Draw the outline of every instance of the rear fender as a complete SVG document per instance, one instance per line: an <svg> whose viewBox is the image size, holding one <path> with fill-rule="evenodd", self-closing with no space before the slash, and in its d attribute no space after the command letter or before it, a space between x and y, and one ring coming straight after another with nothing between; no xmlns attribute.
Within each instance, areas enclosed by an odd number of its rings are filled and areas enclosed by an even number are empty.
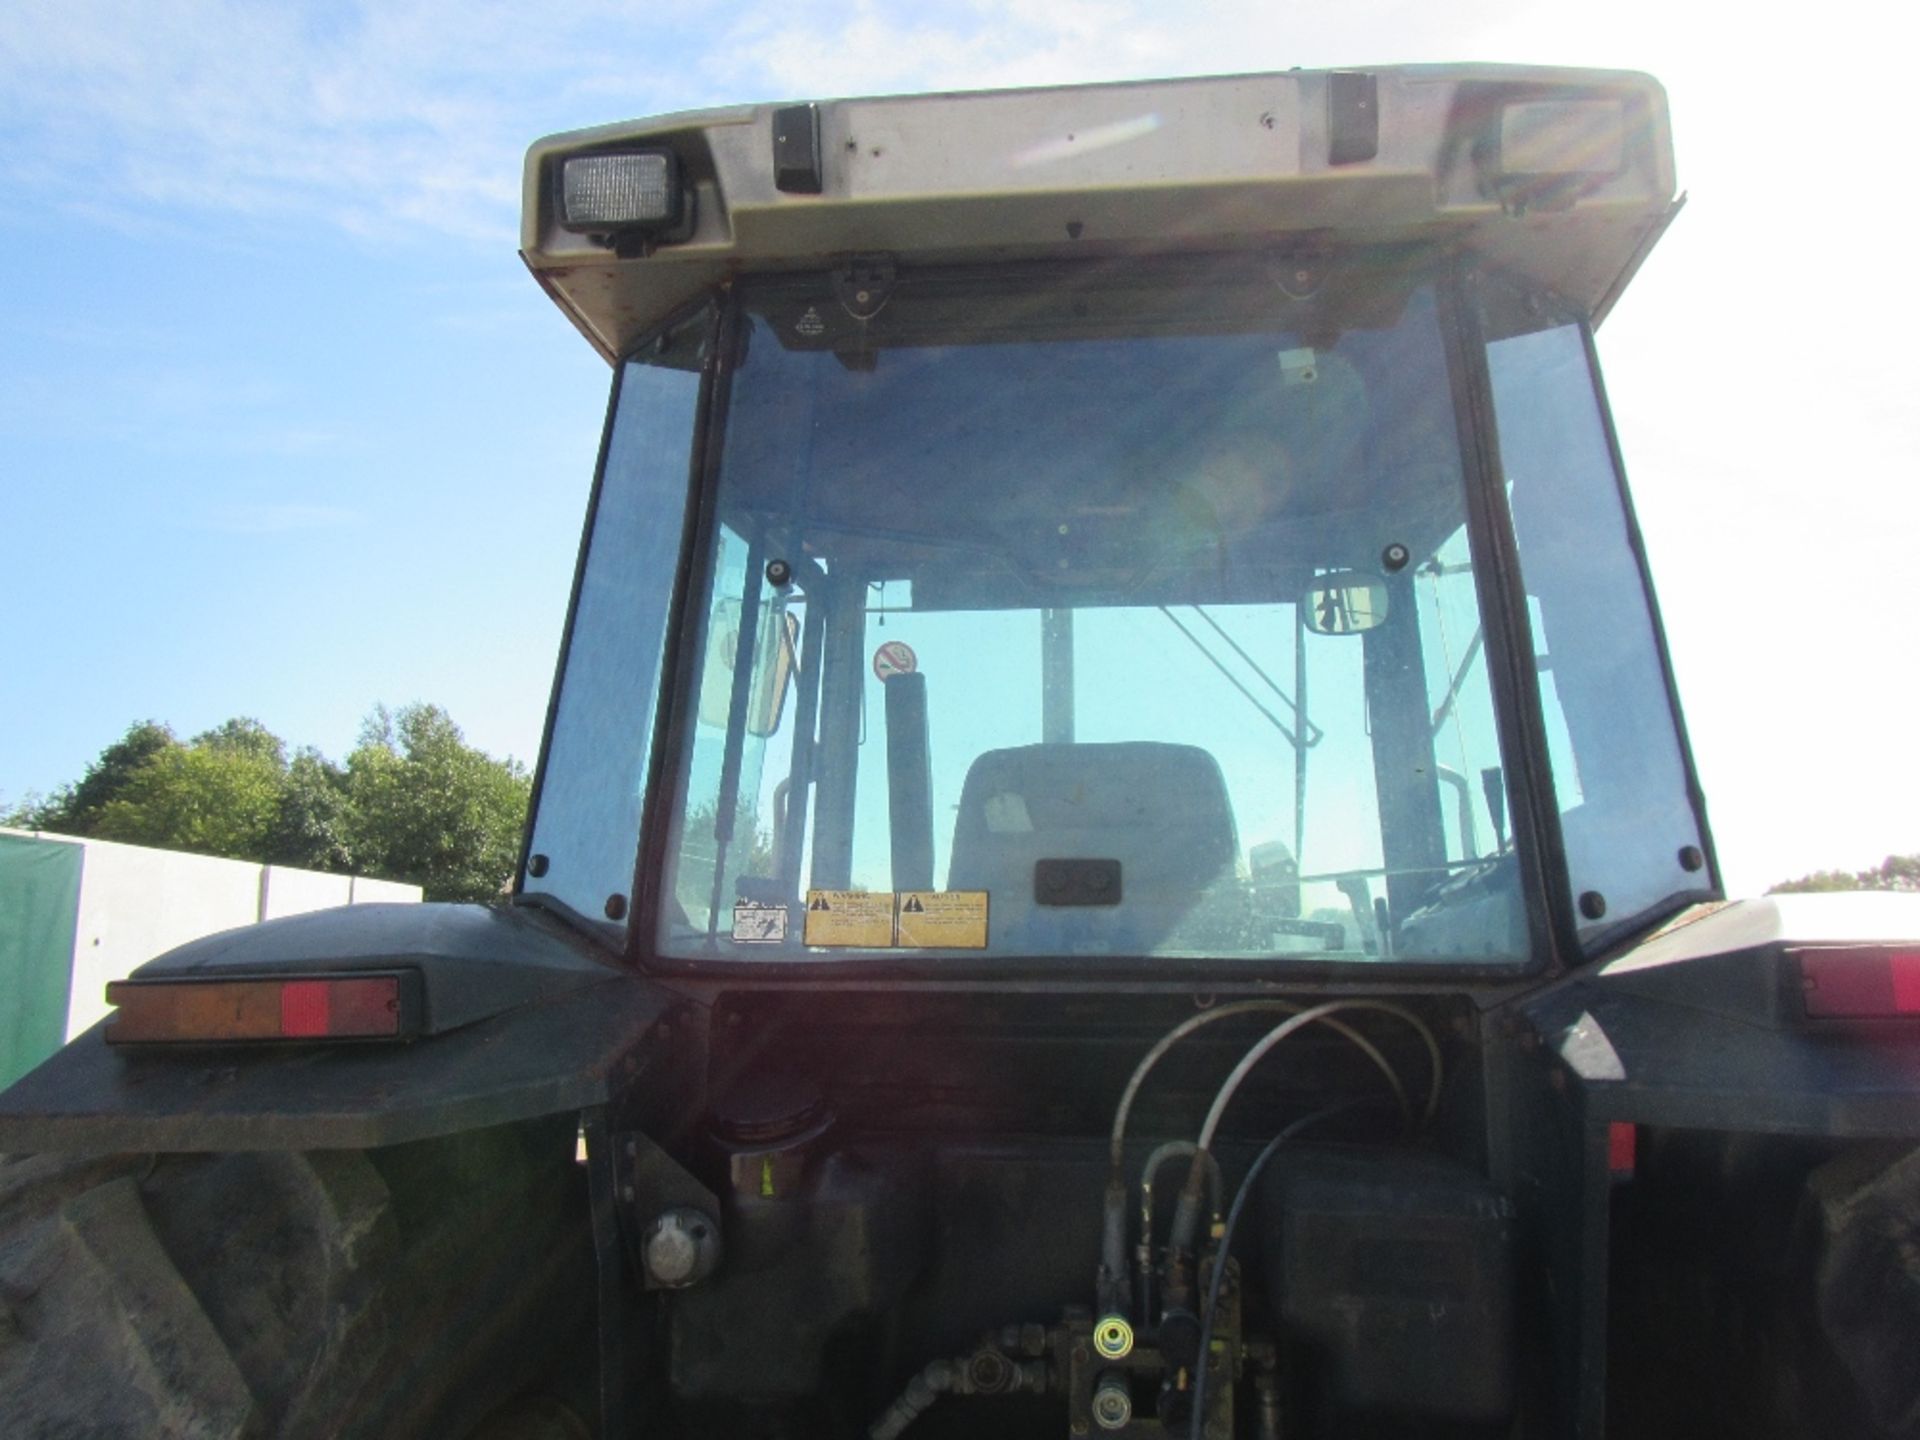
<svg viewBox="0 0 1920 1440"><path fill-rule="evenodd" d="M674 1074L687 1074L676 1048L693 1030L688 1002L616 964L592 945L534 909L446 905L357 906L276 920L191 942L139 968L137 978L224 978L404 971L417 972L424 1001L420 1036L410 1042L289 1043L243 1046L113 1046L104 1039L110 1019L84 1033L0 1095L0 1153L356 1149L395 1144L612 1104L629 1095L672 1091Z"/></svg>

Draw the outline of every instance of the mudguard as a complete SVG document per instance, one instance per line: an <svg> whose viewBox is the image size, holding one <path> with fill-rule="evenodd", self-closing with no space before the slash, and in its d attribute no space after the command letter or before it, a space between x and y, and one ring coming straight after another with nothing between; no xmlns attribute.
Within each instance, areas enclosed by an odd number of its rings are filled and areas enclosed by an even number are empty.
<svg viewBox="0 0 1920 1440"><path fill-rule="evenodd" d="M640 1043L673 1017L676 997L629 972L551 918L527 907L497 909L467 905L376 905L316 912L250 926L191 942L139 968L136 976L308 974L400 969L418 972L424 997L423 1035L410 1043L143 1047L109 1046L97 1024L0 1095L0 1153L366 1148L428 1138L596 1106L647 1081L642 1069L666 1069L673 1047Z"/></svg>
<svg viewBox="0 0 1920 1440"><path fill-rule="evenodd" d="M1920 895L1797 895L1696 906L1626 953L1510 1002L1487 1053L1491 1115L1502 1117L1503 1143L1493 1158L1496 1173L1520 1201L1523 1228L1540 1273L1558 1278L1531 1299L1536 1317L1550 1327L1554 1393L1565 1398L1570 1434L1601 1436L1607 1404L1611 1195L1615 1180L1633 1171L1638 1137L1648 1133L1892 1143L1868 1148L1899 1156L1920 1139L1920 1015L1841 1022L1808 1019L1796 947L1907 946L1920 934ZM1894 1297L1848 1328L1822 1317L1826 1336L1874 1413L1883 1417L1918 1402L1906 1365L1891 1368L1876 1359L1892 1338L1904 1356L1920 1301L1920 1269L1894 1280L1880 1236L1908 1228L1920 1212L1920 1173L1909 1163L1867 1174L1836 1202L1826 1205L1829 1255L1857 1257L1831 1273L1830 1261L1806 1283L1847 1292L1868 1270L1881 1276L1876 1293ZM1903 1217L1898 1228L1874 1219L1891 1211Z"/></svg>
<svg viewBox="0 0 1920 1440"><path fill-rule="evenodd" d="M1781 896L1696 907L1627 954L1520 1003L1533 1040L1557 1053L1589 1120L1757 1133L1899 1138L1920 1136L1920 1015L1847 1022L1808 1019L1793 948L1816 945L1908 945L1920 936L1920 897L1887 893Z"/></svg>

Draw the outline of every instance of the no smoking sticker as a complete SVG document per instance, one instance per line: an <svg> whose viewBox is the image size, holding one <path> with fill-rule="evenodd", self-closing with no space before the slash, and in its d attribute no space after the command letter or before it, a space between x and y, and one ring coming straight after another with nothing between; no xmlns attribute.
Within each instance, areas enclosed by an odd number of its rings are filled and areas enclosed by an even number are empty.
<svg viewBox="0 0 1920 1440"><path fill-rule="evenodd" d="M917 669L917 658L912 648L903 641L890 641L881 645L874 654L872 664L874 675L883 683L894 675L915 673Z"/></svg>

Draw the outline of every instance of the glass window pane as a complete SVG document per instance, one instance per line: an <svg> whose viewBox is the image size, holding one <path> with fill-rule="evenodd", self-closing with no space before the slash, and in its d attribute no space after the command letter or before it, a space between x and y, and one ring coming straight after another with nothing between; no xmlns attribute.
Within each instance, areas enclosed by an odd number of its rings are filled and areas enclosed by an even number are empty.
<svg viewBox="0 0 1920 1440"><path fill-rule="evenodd" d="M1704 871L1684 868L1681 851L1702 841L1688 793L1682 753L1647 598L1580 326L1566 324L1495 340L1487 348L1499 441L1537 651L1536 660L1572 892L1603 897L1604 915L1581 914L1582 935L1595 936L1677 896L1704 892Z"/></svg>
<svg viewBox="0 0 1920 1440"><path fill-rule="evenodd" d="M1149 285L1090 274L1083 292L1001 279L899 289L868 329L835 334L843 314L830 298L783 286L743 294L750 334L728 398L696 694L688 697L662 952L689 957L846 959L877 952L1524 962L1528 946L1507 825L1468 540L1457 428L1433 293L1407 276L1398 292L1370 271L1351 309L1323 309L1308 332L1266 275ZM923 889L986 896L976 938L957 922L933 945L883 917ZM1111 887L1075 903L1047 886L1050 865L1103 861ZM759 701L782 654L793 672L783 705ZM880 919L814 924L821 902Z"/></svg>
<svg viewBox="0 0 1920 1440"><path fill-rule="evenodd" d="M548 749L532 834L533 865L523 878L523 890L551 895L587 919L603 920L610 896L630 897L666 625L679 559L701 375L690 363L702 334L683 332L656 363L629 362L623 367Z"/></svg>

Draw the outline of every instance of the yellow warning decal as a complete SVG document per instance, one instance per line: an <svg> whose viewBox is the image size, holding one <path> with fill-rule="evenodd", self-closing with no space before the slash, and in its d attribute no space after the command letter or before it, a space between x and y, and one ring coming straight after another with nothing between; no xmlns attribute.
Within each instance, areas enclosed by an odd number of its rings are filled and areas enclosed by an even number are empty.
<svg viewBox="0 0 1920 1440"><path fill-rule="evenodd" d="M897 945L906 948L983 949L988 945L989 894L983 891L961 891L939 892L916 891L898 893Z"/></svg>
<svg viewBox="0 0 1920 1440"><path fill-rule="evenodd" d="M810 889L807 894L804 928L804 945L811 947L857 947L886 948L894 943L894 896L889 892L866 892Z"/></svg>

